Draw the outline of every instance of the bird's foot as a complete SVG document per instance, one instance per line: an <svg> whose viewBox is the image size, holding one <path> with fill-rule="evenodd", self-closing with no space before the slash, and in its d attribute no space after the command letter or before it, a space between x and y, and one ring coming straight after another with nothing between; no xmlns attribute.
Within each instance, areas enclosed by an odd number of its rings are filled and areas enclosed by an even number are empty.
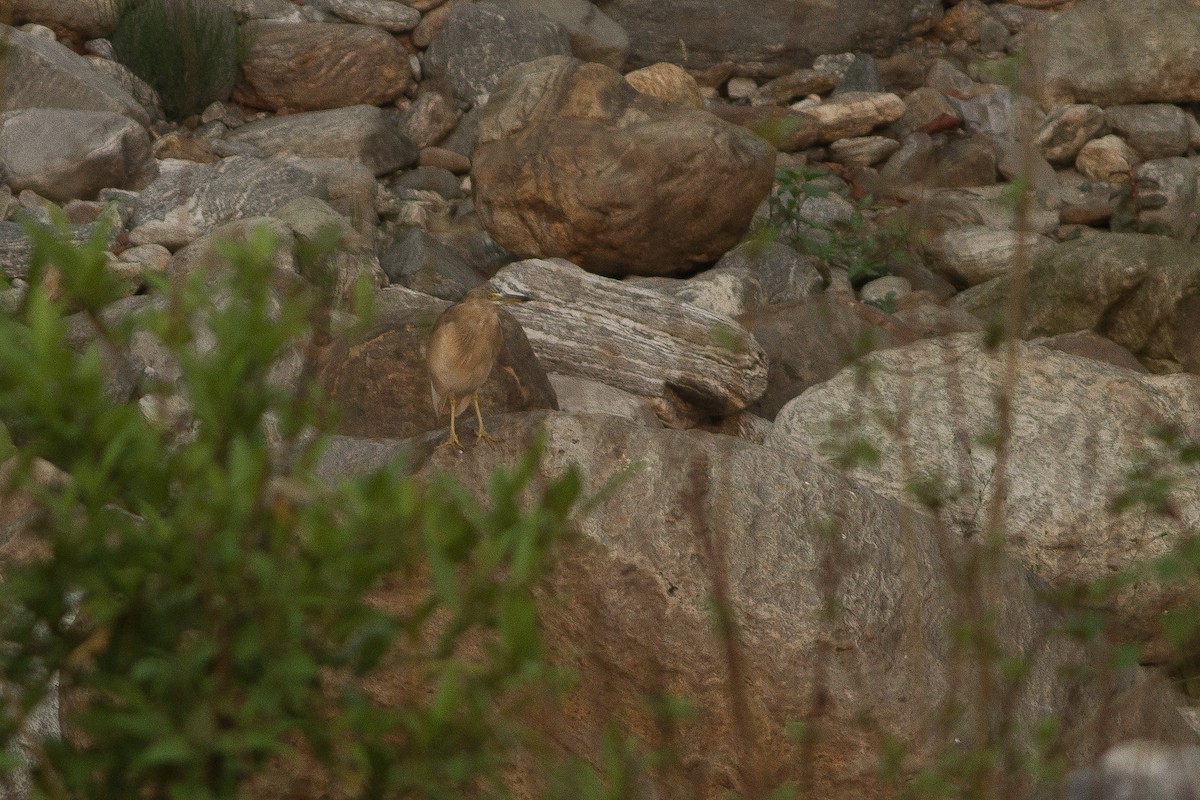
<svg viewBox="0 0 1200 800"><path fill-rule="evenodd" d="M476 439L476 444L483 442L491 444L499 443L499 439L487 433L486 430L481 430L477 432Z"/></svg>
<svg viewBox="0 0 1200 800"><path fill-rule="evenodd" d="M455 433L451 431L451 434L442 442L435 447L435 450L439 450L443 448L454 447L463 452L465 449Z"/></svg>

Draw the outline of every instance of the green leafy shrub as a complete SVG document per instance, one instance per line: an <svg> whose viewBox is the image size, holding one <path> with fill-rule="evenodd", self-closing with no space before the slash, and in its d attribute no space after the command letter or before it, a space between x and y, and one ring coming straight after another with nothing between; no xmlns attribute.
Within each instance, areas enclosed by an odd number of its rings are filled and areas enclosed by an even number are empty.
<svg viewBox="0 0 1200 800"><path fill-rule="evenodd" d="M449 479L415 480L398 463L331 485L314 471L325 440L313 432L321 408L313 392L272 379L272 367L296 347L303 353L319 316L313 290L270 288L274 242L265 228L224 252L234 268L214 276L199 270L183 285L158 287L162 301L121 323L108 323L101 311L116 290L104 266L102 234L80 248L37 229L28 293L17 314L0 314L0 415L15 448L0 503L20 492L38 511L27 528L43 555L5 566L0 591L0 670L9 685L0 695L0 747L7 747L56 674L70 706L62 741L44 741L32 756L34 784L42 796L69 798L229 798L245 796L246 782L269 768L301 763L334 780L347 796L455 797L493 785L514 740L514 722L497 708L552 678L542 659L532 591L578 492L574 472L533 490L536 447L513 469L492 475L485 505ZM178 384L147 386L145 399L184 401L183 424L168 425L106 396L100 356L105 347L121 348L135 333L153 338L176 358ZM384 705L363 688L386 669L400 670L420 688ZM83 308L100 334L80 352L68 343L67 308ZM401 609L371 601L373 591L406 586ZM61 297L53 297L43 278L52 264L60 274ZM41 482L48 461L62 479Z"/></svg>
<svg viewBox="0 0 1200 800"><path fill-rule="evenodd" d="M855 203L853 212L848 221L828 225L813 222L805 218L802 208L809 199L827 197L831 189L819 179L829 177L826 170L801 167L779 167L775 174L775 186L768 200L768 226L800 252L821 258L832 266L846 270L851 283L856 287L888 273L892 262L907 263L911 258L909 233L895 226L878 225L869 220L869 215L877 210L869 196Z"/></svg>
<svg viewBox="0 0 1200 800"><path fill-rule="evenodd" d="M211 102L226 99L232 90L238 68L249 47L248 37L239 27L232 11L216 0L117 0L112 44L116 60L128 67L158 92L166 115L171 119L181 119L200 112Z"/></svg>

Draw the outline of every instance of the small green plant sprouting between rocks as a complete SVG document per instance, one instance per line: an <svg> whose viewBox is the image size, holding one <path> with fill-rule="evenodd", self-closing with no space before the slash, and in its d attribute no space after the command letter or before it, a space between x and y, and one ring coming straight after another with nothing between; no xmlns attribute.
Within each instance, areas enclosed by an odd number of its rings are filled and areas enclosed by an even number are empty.
<svg viewBox="0 0 1200 800"><path fill-rule="evenodd" d="M248 51L250 43L248 34L241 28L229 7L214 0L115 0L115 27L111 38L115 58L158 92L164 112L169 119L178 120L199 113L212 102L226 99L232 91L238 67Z"/></svg>
<svg viewBox="0 0 1200 800"><path fill-rule="evenodd" d="M35 796L57 798L232 798L246 796L246 782L281 773L335 781L346 797L420 796L434 798L495 791L517 735L510 709L555 677L542 656L532 591L579 492L575 472L533 485L537 448L513 468L492 475L484 504L448 478L414 479L397 462L332 484L316 472L326 439L314 433L321 407L308 381L281 382L271 368L289 353L304 352L318 311L314 290L271 288L274 241L265 229L223 252L234 268L214 274L198 271L180 285L158 284L155 302L120 322L103 312L120 290L105 265L103 234L78 247L45 230L30 229L35 245L26 295L15 313L0 313L0 419L11 440L0 486L0 507L28 506L19 535L33 541L32 555L4 564L0 595L0 743L2 772L28 764ZM184 424L172 424L106 394L106 359L136 336L154 341L177 365L178 381L144 386L144 399L182 400ZM13 744L27 717L57 682L65 699L64 736L43 739L19 757ZM69 309L81 309L98 334L88 346L72 349L68 335ZM414 689L383 705L365 688L386 672ZM372 593L403 586L403 603L381 604ZM53 264L59 296L43 280Z"/></svg>
<svg viewBox="0 0 1200 800"><path fill-rule="evenodd" d="M777 168L775 175L775 186L768 200L769 215L767 227L802 253L822 258L832 267L845 269L852 285L858 286L889 273L892 262L905 263L910 259L908 232L892 225L879 225L867 218L877 209L870 195L854 203L849 220L829 224L817 223L805 218L804 206L810 199L827 197L832 190L821 180L830 176L826 170L800 166Z"/></svg>

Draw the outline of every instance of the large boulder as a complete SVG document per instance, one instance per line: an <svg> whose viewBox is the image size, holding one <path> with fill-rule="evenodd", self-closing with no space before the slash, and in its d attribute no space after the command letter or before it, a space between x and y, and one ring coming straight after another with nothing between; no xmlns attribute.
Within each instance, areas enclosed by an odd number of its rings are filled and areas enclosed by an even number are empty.
<svg viewBox="0 0 1200 800"><path fill-rule="evenodd" d="M922 0L842 0L834 4L825 0L746 0L733 11L728 0L685 0L669 3L658 0L601 0L596 4L628 32L631 40L630 66L639 67L665 60L698 70L733 61L738 74L773 77L812 63L817 54L867 50L877 55L888 54L901 40Z"/></svg>
<svg viewBox="0 0 1200 800"><path fill-rule="evenodd" d="M481 221L498 243L522 257L562 257L600 275L668 275L691 271L718 258L744 236L754 212L771 188L775 154L768 144L745 129L724 122L702 110L673 105L639 93L610 68L565 57L548 57L511 69L497 87L480 120L473 160L474 199Z"/></svg>
<svg viewBox="0 0 1200 800"><path fill-rule="evenodd" d="M1200 61L1196 57L1195 43L1200 37L1200 6L1190 0L1142 0L1132 3L1121 0L1089 0L1061 13L1029 37L1027 48L1027 72L1024 77L1025 88L1046 110L1060 103L1093 103L1103 107L1122 104L1152 102L1174 103L1200 101Z"/></svg>
<svg viewBox="0 0 1200 800"><path fill-rule="evenodd" d="M246 105L273 110L318 110L360 105L377 105L389 102L402 95L412 82L412 72L405 52L395 38L382 29L366 25L261 21L252 26L252 45L241 67L239 80L233 94L235 100Z"/></svg>
<svg viewBox="0 0 1200 800"><path fill-rule="evenodd" d="M146 130L128 117L114 112L37 108L26 108L0 114L0 177L15 193L28 188L57 203L73 199L92 199L103 188L142 189L157 176L157 167Z"/></svg>
<svg viewBox="0 0 1200 800"><path fill-rule="evenodd" d="M115 112L129 117L141 125L148 125L150 121L148 114L133 96L115 79L91 66L87 60L55 41L0 25L0 38L5 42L3 83L3 91L0 95L0 111L33 107Z"/></svg>
<svg viewBox="0 0 1200 800"><path fill-rule="evenodd" d="M1011 386L1006 376L1006 347L989 352L978 334L959 334L871 354L860 369L849 369L793 400L777 414L772 442L804 457L832 460L855 441L868 442L879 454L878 463L853 468L852 477L896 499L911 499L914 486L945 487L939 502L956 536L973 540L988 537L995 502L1003 512L1005 545L1046 582L1063 590L1107 578L1167 553L1186 540L1200 520L1200 468L1186 468L1172 496L1176 519L1141 505L1118 512L1112 505L1133 468L1173 460L1156 433L1156 426L1185 430L1200 414L1200 379L1193 376L1149 376L1031 344L1015 342L1019 368ZM1104 602L1115 615L1114 636L1156 643L1163 612L1178 604L1194 586L1160 583L1148 574ZM999 422L998 397L1009 396L1011 438L1002 474L995 444Z"/></svg>
<svg viewBox="0 0 1200 800"><path fill-rule="evenodd" d="M447 13L444 23L432 40L425 55L426 72L430 80L447 84L456 98L468 105L479 105L493 90L502 75L513 66L551 55L571 55L570 36L562 25L537 11L487 2L454 5Z"/></svg>
<svg viewBox="0 0 1200 800"><path fill-rule="evenodd" d="M1086 329L1094 330L1129 350L1154 371L1170 372L1185 368L1200 372L1200 333L1188 311L1200 301L1200 246L1150 234L1115 233L1086 237L1045 247L1032 255L1022 325L1017 334L1023 338L1050 336ZM952 304L985 319L1003 317L1014 282L1020 277L1009 273L955 296Z"/></svg>
<svg viewBox="0 0 1200 800"><path fill-rule="evenodd" d="M1085 763L1121 737L1144 736L1188 743L1192 737L1165 683L1138 669L1085 682L1105 656L1103 645L1087 649L1053 632L1060 619L1039 604L1039 585L1013 564L1000 564L966 589L956 576L972 543L939 536L935 522L811 459L727 436L651 429L613 415L526 414L509 416L490 428L503 442L458 453L412 448L424 474L446 472L483 495L495 468L516 464L535 435L544 437L544 456L535 481L577 465L589 493L626 471L630 475L574 521L579 537L560 546L554 571L539 588L539 620L549 658L577 677L562 709L538 708L535 723L559 749L600 764L604 729L615 719L649 749L669 748L678 766L646 772L641 797L684 795L697 800L766 795L767 788L792 779L807 797L889 797L922 769L986 746L993 731L1022 753L1047 718L1056 721L1046 746L1072 764ZM324 459L329 480L373 466L399 450L371 441L345 439L333 442ZM649 711L669 698L685 698L697 711L692 723ZM386 705L411 690L411 683L381 678L375 698ZM384 604L403 603L404 581L382 591ZM885 757L898 751L897 775L886 776ZM1018 777L1004 797L1030 796ZM985 637L976 650L963 635L966 630Z"/></svg>

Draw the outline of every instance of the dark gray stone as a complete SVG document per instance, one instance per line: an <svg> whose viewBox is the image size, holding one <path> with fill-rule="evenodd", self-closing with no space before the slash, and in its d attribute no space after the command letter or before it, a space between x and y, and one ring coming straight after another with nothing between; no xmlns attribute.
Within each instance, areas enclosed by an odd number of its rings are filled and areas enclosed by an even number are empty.
<svg viewBox="0 0 1200 800"><path fill-rule="evenodd" d="M476 273L452 250L419 228L409 228L398 233L393 242L380 256L380 264L390 281L441 299L456 301L462 298L469 290L482 283L483 279Z"/></svg>
<svg viewBox="0 0 1200 800"><path fill-rule="evenodd" d="M492 92L501 75L511 67L549 55L572 55L570 37L560 24L537 12L503 6L490 2L456 5L446 15L444 23L431 42L425 54L426 73L430 79L445 81L457 98L473 106Z"/></svg>

